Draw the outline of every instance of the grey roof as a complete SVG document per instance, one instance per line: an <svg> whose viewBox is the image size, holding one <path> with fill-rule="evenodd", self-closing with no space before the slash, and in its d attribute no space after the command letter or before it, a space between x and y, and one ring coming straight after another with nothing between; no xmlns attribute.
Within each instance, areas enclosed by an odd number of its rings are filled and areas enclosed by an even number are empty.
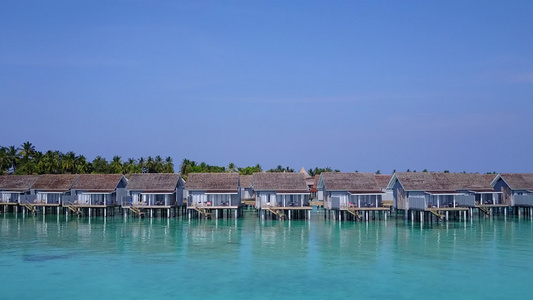
<svg viewBox="0 0 533 300"><path fill-rule="evenodd" d="M347 191L351 193L381 193L381 189L373 173L352 173L330 172L322 172L321 175L326 189L330 191Z"/></svg>
<svg viewBox="0 0 533 300"><path fill-rule="evenodd" d="M33 183L32 189L39 190L54 192L65 192L69 190L76 181L80 175L74 174L46 174L44 175L40 175L34 184Z"/></svg>
<svg viewBox="0 0 533 300"><path fill-rule="evenodd" d="M79 176L78 180L76 182L71 188L77 190L91 191L95 191L110 192L114 191L120 181L124 176L121 174L84 174Z"/></svg>
<svg viewBox="0 0 533 300"><path fill-rule="evenodd" d="M511 189L516 190L533 190L533 173L501 173L500 175L503 180L508 184Z"/></svg>
<svg viewBox="0 0 533 300"><path fill-rule="evenodd" d="M180 178L180 174L166 173L146 173L144 174L133 174L129 179L127 186L127 190L133 190L138 191L151 192L172 193L177 187Z"/></svg>
<svg viewBox="0 0 533 300"><path fill-rule="evenodd" d="M267 173L253 173L253 186L254 190L262 191L275 191L281 193L304 193L309 192L309 189L305 179L305 175L302 173L296 173L290 172L284 173L272 172Z"/></svg>
<svg viewBox="0 0 533 300"><path fill-rule="evenodd" d="M459 190L482 191L495 191L491 184L492 180L497 176L495 175L484 174L468 173L444 173L446 177L450 180L452 185L454 189Z"/></svg>
<svg viewBox="0 0 533 300"><path fill-rule="evenodd" d="M190 173L185 186L187 190L198 190L212 192L237 192L239 187L239 183L240 175L237 173Z"/></svg>
<svg viewBox="0 0 533 300"><path fill-rule="evenodd" d="M252 187L252 183L253 175L240 175L240 186L243 188L250 188Z"/></svg>
<svg viewBox="0 0 533 300"><path fill-rule="evenodd" d="M494 191L491 185L492 175L486 175L471 173L452 173L430 172L399 172L395 174L405 190L410 191L446 192L455 192L459 190L484 191Z"/></svg>
<svg viewBox="0 0 533 300"><path fill-rule="evenodd" d="M39 177L38 175L5 175L0 177L0 190L7 191L17 191L22 192L29 191L33 185Z"/></svg>
<svg viewBox="0 0 533 300"><path fill-rule="evenodd" d="M393 175L378 174L380 175L375 175L375 178L380 188L383 189L387 188L388 185Z"/></svg>

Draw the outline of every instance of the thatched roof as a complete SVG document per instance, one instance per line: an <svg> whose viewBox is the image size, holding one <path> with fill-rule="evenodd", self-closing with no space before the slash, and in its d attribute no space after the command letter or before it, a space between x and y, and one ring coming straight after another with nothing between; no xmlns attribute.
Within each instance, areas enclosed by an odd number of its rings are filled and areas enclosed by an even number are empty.
<svg viewBox="0 0 533 300"><path fill-rule="evenodd" d="M79 190L83 190L89 192L113 192L123 177L123 175L119 174L84 174L79 176L78 180L76 182L72 187L72 189Z"/></svg>
<svg viewBox="0 0 533 300"><path fill-rule="evenodd" d="M450 182L454 189L459 190L465 190L482 192L483 191L494 191L494 190L491 184L496 175L481 174L469 173L444 173Z"/></svg>
<svg viewBox="0 0 533 300"><path fill-rule="evenodd" d="M486 175L471 173L451 173L429 172L400 172L394 173L406 191L448 192L456 192L459 190L484 191L492 191L491 181L492 175Z"/></svg>
<svg viewBox="0 0 533 300"><path fill-rule="evenodd" d="M164 173L146 173L144 174L132 174L128 182L127 190L133 190L138 191L149 192L172 193L176 188L178 184L180 178L180 174Z"/></svg>
<svg viewBox="0 0 533 300"><path fill-rule="evenodd" d="M75 174L47 174L43 175L40 175L34 184L33 183L32 189L39 190L54 192L65 192L69 190L76 181L79 175Z"/></svg>
<svg viewBox="0 0 533 300"><path fill-rule="evenodd" d="M240 175L236 173L190 173L185 186L187 190L195 190L211 192L237 192L239 187L239 183Z"/></svg>
<svg viewBox="0 0 533 300"><path fill-rule="evenodd" d="M253 186L254 190L259 191L274 191L280 193L305 193L310 192L306 182L304 173L292 173L294 172L282 173L273 172L271 173L254 173L253 178Z"/></svg>
<svg viewBox="0 0 533 300"><path fill-rule="evenodd" d="M33 185L39 177L38 175L5 175L0 177L0 190L5 191L15 191L22 192L29 191Z"/></svg>
<svg viewBox="0 0 533 300"><path fill-rule="evenodd" d="M381 193L381 189L377 182L374 173L352 173L330 172L325 172L321 174L325 187L329 191L347 191L351 193Z"/></svg>
<svg viewBox="0 0 533 300"><path fill-rule="evenodd" d="M500 175L503 180L508 184L511 189L516 190L533 190L533 173L501 173Z"/></svg>
<svg viewBox="0 0 533 300"><path fill-rule="evenodd" d="M393 175L378 174L380 175L375 175L375 178L380 188L383 189L387 188L388 185Z"/></svg>
<svg viewBox="0 0 533 300"><path fill-rule="evenodd" d="M313 177L311 176L310 176L304 167L302 167L299 172L300 173L304 174L306 178Z"/></svg>
<svg viewBox="0 0 533 300"><path fill-rule="evenodd" d="M252 186L252 181L253 175L240 175L240 186L243 188L251 188Z"/></svg>

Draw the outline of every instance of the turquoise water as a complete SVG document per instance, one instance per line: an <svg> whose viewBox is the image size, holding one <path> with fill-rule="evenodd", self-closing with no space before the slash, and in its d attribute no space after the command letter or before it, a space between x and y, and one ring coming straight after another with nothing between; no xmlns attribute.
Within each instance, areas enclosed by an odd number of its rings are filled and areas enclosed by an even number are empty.
<svg viewBox="0 0 533 300"><path fill-rule="evenodd" d="M401 220L361 222L334 222L317 213L308 221L260 221L253 212L247 212L240 220L213 220L110 218L77 218L53 215L30 217L0 216L0 299L296 299L342 299L346 298L407 299L419 298L440 299L495 299L508 298L531 299L533 295L530 285L533 281L533 223L530 219L502 218L419 225Z"/></svg>

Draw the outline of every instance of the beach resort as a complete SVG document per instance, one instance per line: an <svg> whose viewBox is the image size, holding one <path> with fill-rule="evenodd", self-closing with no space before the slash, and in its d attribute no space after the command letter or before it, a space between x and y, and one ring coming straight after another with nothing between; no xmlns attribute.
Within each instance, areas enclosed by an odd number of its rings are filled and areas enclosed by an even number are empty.
<svg viewBox="0 0 533 300"><path fill-rule="evenodd" d="M345 221L385 220L392 217L419 222L432 222L452 220L465 220L475 217L485 217L497 214L533 216L533 173L511 173L489 174L433 172L397 172L391 175L364 173L325 172L310 177L303 167L300 172L265 172L243 175L236 173L190 173L186 182L180 174L158 173L134 174L128 178L120 174L80 174L8 175L0 176L0 212L27 215L65 214L81 217L122 215L126 217L163 217L206 218L213 219L242 217L244 209L256 211L259 219L289 220L294 219L311 219L311 214L318 211L323 212L324 218Z"/></svg>

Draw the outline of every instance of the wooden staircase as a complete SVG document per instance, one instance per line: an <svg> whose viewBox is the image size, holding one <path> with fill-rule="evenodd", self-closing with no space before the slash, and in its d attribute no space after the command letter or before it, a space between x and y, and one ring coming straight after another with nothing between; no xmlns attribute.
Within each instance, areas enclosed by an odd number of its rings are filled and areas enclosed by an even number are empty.
<svg viewBox="0 0 533 300"><path fill-rule="evenodd" d="M477 208L487 216L490 216L490 211L487 207L481 206L477 206Z"/></svg>
<svg viewBox="0 0 533 300"><path fill-rule="evenodd" d="M280 219L284 219L286 217L285 213L281 210L277 209L274 209L269 207L268 209L267 207L267 210L274 214Z"/></svg>
<svg viewBox="0 0 533 300"><path fill-rule="evenodd" d="M211 217L211 213L207 211L207 209L199 207L195 207L194 209L201 215L206 218L210 218Z"/></svg>
<svg viewBox="0 0 533 300"><path fill-rule="evenodd" d="M128 208L139 217L144 217L144 212L143 212L139 209L135 207L131 206Z"/></svg>
<svg viewBox="0 0 533 300"><path fill-rule="evenodd" d="M82 211L77 206L73 205L69 205L67 206L69 210L73 212L79 217L83 216L82 215Z"/></svg>
<svg viewBox="0 0 533 300"><path fill-rule="evenodd" d="M439 210L433 209L429 210L427 210L437 217L442 220L443 219L445 219L445 215L440 214L438 211Z"/></svg>
<svg viewBox="0 0 533 300"><path fill-rule="evenodd" d="M31 213L36 214L37 212L37 211L34 205L28 203L24 203L23 205L22 203L22 206L28 209Z"/></svg>
<svg viewBox="0 0 533 300"><path fill-rule="evenodd" d="M359 220L362 220L363 219L363 215L362 217L355 209L352 209L348 208L347 211L354 216Z"/></svg>

